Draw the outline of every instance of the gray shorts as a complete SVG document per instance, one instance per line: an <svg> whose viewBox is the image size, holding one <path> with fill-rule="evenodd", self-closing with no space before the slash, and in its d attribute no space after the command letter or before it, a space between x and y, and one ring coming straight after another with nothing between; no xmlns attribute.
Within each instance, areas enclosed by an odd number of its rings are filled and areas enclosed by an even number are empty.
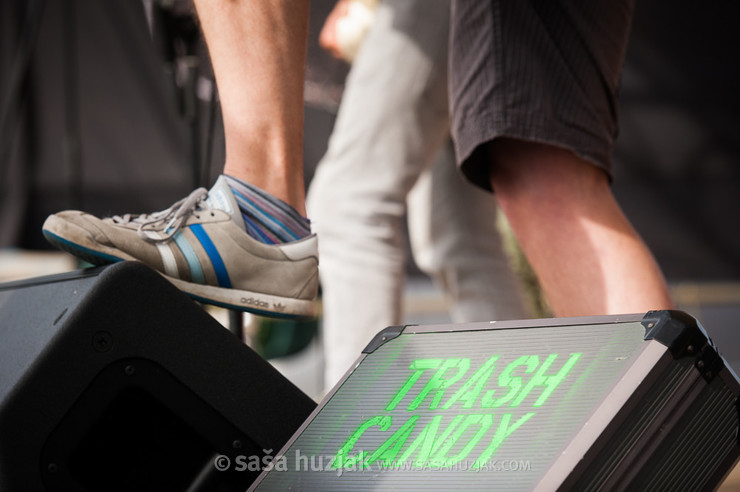
<svg viewBox="0 0 740 492"><path fill-rule="evenodd" d="M464 174L475 184L490 190L489 162L483 145L499 137L509 137L550 144L569 149L579 156L610 173L612 149L617 132L617 92L634 2L629 0L452 0L450 79L451 128L455 140L458 162Z"/></svg>

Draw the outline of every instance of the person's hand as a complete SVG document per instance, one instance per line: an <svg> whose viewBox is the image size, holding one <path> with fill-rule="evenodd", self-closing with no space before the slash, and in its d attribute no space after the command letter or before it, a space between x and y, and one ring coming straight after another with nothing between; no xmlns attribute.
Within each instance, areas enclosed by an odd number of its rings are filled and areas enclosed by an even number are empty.
<svg viewBox="0 0 740 492"><path fill-rule="evenodd" d="M330 52L335 58L343 59L343 53L337 32L337 24L339 20L348 15L350 0L339 0L330 13L325 22L320 33L319 40L320 46Z"/></svg>
<svg viewBox="0 0 740 492"><path fill-rule="evenodd" d="M319 37L319 43L334 56L349 62L352 62L368 30L374 21L375 13L375 2L368 0L339 0L325 22Z"/></svg>

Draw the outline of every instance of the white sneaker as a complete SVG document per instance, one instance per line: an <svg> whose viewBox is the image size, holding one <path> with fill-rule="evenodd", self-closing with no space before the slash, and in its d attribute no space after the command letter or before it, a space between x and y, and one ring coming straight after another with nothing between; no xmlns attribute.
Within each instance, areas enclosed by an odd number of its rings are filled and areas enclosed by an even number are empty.
<svg viewBox="0 0 740 492"><path fill-rule="evenodd" d="M289 317L312 317L318 286L318 260L317 239L315 234L295 242L273 245L264 244L247 235L237 203L225 179L221 176L210 191L200 188L166 210L151 214L115 216L101 219L79 211L64 211L49 216L43 226L43 233L47 240L57 247L93 264L100 265L127 260L139 261L160 272L177 287L198 301L268 316Z"/></svg>

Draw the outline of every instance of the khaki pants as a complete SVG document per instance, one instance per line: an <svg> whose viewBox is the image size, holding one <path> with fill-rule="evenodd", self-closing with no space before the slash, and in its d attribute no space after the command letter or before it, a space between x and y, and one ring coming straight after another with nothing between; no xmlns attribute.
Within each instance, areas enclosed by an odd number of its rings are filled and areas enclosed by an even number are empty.
<svg viewBox="0 0 740 492"><path fill-rule="evenodd" d="M326 388L333 386L378 331L402 321L401 305L404 282L404 222L407 212L412 250L417 264L440 285L451 302L451 319L456 322L519 318L525 316L519 287L504 255L496 225L496 209L494 197L470 185L457 172L450 142L447 90L447 45L449 17L449 0L386 0L379 5L375 23L361 46L350 73L327 154L319 164L309 190L307 205L313 231L319 234L320 271L323 293L323 334L326 363Z"/></svg>

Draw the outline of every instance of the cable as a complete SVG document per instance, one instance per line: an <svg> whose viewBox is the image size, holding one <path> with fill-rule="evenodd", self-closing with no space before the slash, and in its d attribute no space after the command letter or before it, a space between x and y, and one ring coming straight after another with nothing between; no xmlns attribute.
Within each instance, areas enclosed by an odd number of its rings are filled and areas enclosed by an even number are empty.
<svg viewBox="0 0 740 492"><path fill-rule="evenodd" d="M65 124L63 153L67 172L67 208L83 210L83 196L82 141L80 123L79 70L79 61L77 45L77 0L67 0L67 7L64 12L63 18L64 56L64 102Z"/></svg>
<svg viewBox="0 0 740 492"><path fill-rule="evenodd" d="M218 106L217 91L214 84L210 97L206 137L206 144L204 168L201 178L201 183L209 183L213 156L213 145L215 130L215 124Z"/></svg>

